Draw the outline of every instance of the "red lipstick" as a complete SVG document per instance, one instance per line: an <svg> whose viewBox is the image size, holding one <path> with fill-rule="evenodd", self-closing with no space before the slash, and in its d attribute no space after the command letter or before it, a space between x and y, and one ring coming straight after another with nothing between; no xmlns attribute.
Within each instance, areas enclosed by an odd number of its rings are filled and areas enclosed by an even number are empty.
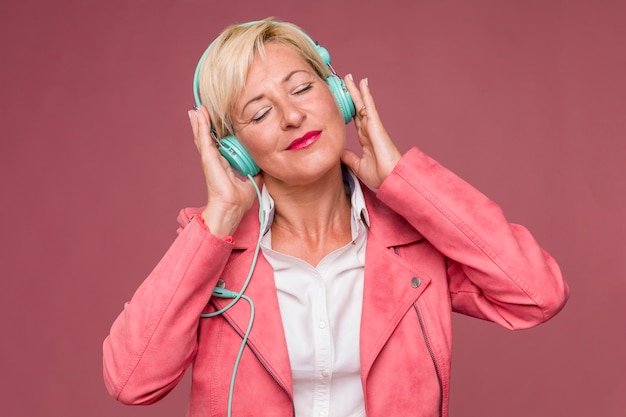
<svg viewBox="0 0 626 417"><path fill-rule="evenodd" d="M321 131L310 131L301 137L294 140L289 146L286 150L298 150L306 148L318 140L321 135Z"/></svg>

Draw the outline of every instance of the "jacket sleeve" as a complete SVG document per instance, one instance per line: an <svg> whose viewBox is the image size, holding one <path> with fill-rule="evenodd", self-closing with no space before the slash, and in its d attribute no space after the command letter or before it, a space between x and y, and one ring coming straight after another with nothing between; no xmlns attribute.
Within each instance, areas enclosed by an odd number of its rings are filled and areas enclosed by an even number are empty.
<svg viewBox="0 0 626 417"><path fill-rule="evenodd" d="M225 265L233 245L211 234L198 216L192 217L184 209L179 216L180 227L178 236L159 263L137 290L113 324L103 346L103 369L105 384L110 394L121 402L132 404L148 404L157 401L167 394L181 379L194 357L197 349L197 329L200 315L207 303L217 280Z"/></svg>
<svg viewBox="0 0 626 417"><path fill-rule="evenodd" d="M554 259L541 248L526 228L519 225L508 223L499 207L476 189L414 147L404 156L391 174L383 183L377 194L378 198L403 217L446 257L451 303L454 311L494 322L511 329L527 328L548 320L562 308L568 298L569 290Z"/></svg>

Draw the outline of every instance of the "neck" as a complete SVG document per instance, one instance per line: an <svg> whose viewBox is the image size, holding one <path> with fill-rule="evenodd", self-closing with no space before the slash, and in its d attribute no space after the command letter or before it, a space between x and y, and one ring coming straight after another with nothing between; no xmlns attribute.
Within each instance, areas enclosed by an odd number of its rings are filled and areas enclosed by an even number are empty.
<svg viewBox="0 0 626 417"><path fill-rule="evenodd" d="M274 220L271 227L272 233L272 246L275 250L304 260L315 266L325 256L334 250L347 244L351 239L351 225L350 218L351 208L349 198L345 193L340 165L321 180L307 186L290 187L278 186L274 184L266 184L275 204Z"/></svg>

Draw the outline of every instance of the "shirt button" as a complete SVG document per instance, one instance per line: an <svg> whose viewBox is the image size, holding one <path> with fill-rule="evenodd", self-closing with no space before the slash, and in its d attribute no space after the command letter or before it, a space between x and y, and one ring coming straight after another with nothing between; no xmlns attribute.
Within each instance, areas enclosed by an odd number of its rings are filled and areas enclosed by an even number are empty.
<svg viewBox="0 0 626 417"><path fill-rule="evenodd" d="M327 370L322 370L321 372L321 376L324 378L328 377L329 374Z"/></svg>
<svg viewBox="0 0 626 417"><path fill-rule="evenodd" d="M326 323L324 321L320 321L319 323L319 327L320 329L324 329L326 327Z"/></svg>
<svg viewBox="0 0 626 417"><path fill-rule="evenodd" d="M419 277L413 277L411 281L411 286L414 288L416 288L420 286L421 285L421 281Z"/></svg>

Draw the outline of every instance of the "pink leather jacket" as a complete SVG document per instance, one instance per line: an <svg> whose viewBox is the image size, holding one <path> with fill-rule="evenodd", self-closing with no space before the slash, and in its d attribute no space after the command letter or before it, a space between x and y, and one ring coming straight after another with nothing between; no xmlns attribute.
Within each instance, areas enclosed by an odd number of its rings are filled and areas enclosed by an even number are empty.
<svg viewBox="0 0 626 417"><path fill-rule="evenodd" d="M366 412L369 417L448 416L451 343L451 310L483 319L514 329L526 328L547 321L563 307L569 291L554 260L542 249L524 227L507 223L499 207L476 190L418 150L410 150L375 194L363 187L370 218L366 257L360 348L361 373ZM258 234L258 209L254 206L242 221L231 244L210 234L198 218L199 209L182 210L179 219L182 227L176 240L118 317L104 343L104 379L111 396L127 404L148 404L159 400L175 387L190 364L193 368L191 397L188 416L225 416L233 364L249 320L249 306L244 300L221 316L200 320L199 315L224 306L228 301L210 296L220 278L230 290L238 290L247 275ZM246 294L256 305L256 317L236 377L232 416L294 417L291 372L271 267L261 254Z"/></svg>

